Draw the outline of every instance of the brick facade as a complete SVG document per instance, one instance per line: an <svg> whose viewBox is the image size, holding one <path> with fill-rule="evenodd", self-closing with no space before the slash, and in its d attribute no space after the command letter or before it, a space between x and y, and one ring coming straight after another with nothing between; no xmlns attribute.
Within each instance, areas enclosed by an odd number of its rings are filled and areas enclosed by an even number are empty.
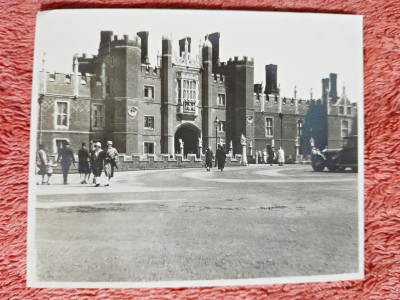
<svg viewBox="0 0 400 300"><path fill-rule="evenodd" d="M115 36L111 31L102 31L98 55L74 57L72 74L65 74L41 72L39 89L42 101L39 110L39 137L50 153L56 153L63 140L70 141L72 149L78 149L82 142L100 141L105 145L106 140L112 140L119 152L129 155L154 154L159 157L163 154L173 155L181 152L182 143L184 155L202 153L209 146L215 149L217 143L222 143L228 152L232 144L233 154L242 154L240 139L243 134L247 138L246 144L253 150L263 149L268 145L282 146L288 159L295 161L300 154L309 154L311 135L318 147L337 146L341 143L342 134L356 134L357 107L348 100L344 92L341 97L337 97L336 86L336 73L322 80L323 92L321 99L301 99L282 97L277 84L278 69L276 65L266 65L266 87L254 83L254 59L235 57L226 62L219 62L219 33L214 33L206 37L199 55L195 56L191 54L191 38L185 38L179 41L179 53L173 53L171 38L163 36L162 45L159 67L151 67L148 62L148 32L138 32L137 36ZM217 124L218 139L214 123L216 118L224 123Z"/></svg>

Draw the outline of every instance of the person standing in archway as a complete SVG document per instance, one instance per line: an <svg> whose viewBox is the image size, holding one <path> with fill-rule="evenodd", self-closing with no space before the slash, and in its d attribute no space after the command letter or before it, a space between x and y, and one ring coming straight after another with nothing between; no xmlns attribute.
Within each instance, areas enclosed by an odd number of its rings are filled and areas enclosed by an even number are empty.
<svg viewBox="0 0 400 300"><path fill-rule="evenodd" d="M211 151L211 147L208 147L208 148L205 153L205 165L207 169L207 171L211 171L210 170L212 167L212 162L214 155L212 149Z"/></svg>
<svg viewBox="0 0 400 300"><path fill-rule="evenodd" d="M223 171L225 164L226 156L225 151L224 151L222 146L220 145L218 145L218 148L216 152L216 160L218 167L219 170Z"/></svg>

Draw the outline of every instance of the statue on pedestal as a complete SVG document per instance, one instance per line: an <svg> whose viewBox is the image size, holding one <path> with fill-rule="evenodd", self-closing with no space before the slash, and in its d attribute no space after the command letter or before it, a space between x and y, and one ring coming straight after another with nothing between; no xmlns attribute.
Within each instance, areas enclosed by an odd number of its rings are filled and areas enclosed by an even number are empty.
<svg viewBox="0 0 400 300"><path fill-rule="evenodd" d="M245 138L244 134L242 134L240 139L241 145L246 145L246 136Z"/></svg>

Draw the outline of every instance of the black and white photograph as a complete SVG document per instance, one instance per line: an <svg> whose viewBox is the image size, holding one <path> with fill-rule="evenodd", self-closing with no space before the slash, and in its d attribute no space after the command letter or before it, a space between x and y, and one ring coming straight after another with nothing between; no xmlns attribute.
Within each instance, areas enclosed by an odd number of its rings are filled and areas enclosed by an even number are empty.
<svg viewBox="0 0 400 300"><path fill-rule="evenodd" d="M356 15L246 11L133 9L70 9L38 12L36 27L32 102L29 180L27 285L32 287L78 287L108 288L213 286L311 282L362 279L364 275L363 208L363 51L362 16Z"/></svg>

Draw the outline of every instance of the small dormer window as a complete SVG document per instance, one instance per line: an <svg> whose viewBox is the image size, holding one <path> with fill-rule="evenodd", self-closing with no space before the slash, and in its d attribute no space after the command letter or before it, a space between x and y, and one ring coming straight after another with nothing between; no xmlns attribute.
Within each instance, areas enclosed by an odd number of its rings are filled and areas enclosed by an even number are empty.
<svg viewBox="0 0 400 300"><path fill-rule="evenodd" d="M144 98L147 100L154 100L154 86L150 86L146 85L144 87Z"/></svg>
<svg viewBox="0 0 400 300"><path fill-rule="evenodd" d="M227 105L226 104L225 94L219 94L217 95L218 105L223 106Z"/></svg>

